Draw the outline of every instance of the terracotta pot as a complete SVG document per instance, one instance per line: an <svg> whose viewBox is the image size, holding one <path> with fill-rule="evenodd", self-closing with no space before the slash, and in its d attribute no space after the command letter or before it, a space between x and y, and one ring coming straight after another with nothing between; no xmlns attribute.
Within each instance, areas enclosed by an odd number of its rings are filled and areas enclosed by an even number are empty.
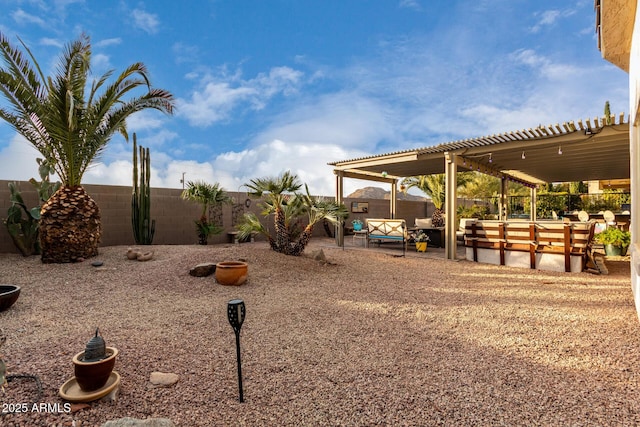
<svg viewBox="0 0 640 427"><path fill-rule="evenodd" d="M241 285L246 281L248 272L248 266L246 262L238 261L224 261L216 264L215 277L217 282L223 285Z"/></svg>
<svg viewBox="0 0 640 427"><path fill-rule="evenodd" d="M76 379L81 390L87 392L97 390L104 386L109 378L114 367L117 356L119 352L115 347L107 347L106 350L108 357L99 361L91 362L85 362L81 360L84 358L84 351L77 354L73 357L74 369Z"/></svg>
<svg viewBox="0 0 640 427"><path fill-rule="evenodd" d="M6 310L12 306L18 298L20 294L21 288L15 285L0 285L0 312Z"/></svg>

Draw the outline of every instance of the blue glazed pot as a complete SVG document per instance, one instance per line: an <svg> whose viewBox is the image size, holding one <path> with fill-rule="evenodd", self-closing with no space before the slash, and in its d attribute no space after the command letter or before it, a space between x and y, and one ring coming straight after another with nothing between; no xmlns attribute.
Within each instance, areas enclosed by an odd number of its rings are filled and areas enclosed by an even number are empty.
<svg viewBox="0 0 640 427"><path fill-rule="evenodd" d="M354 223L353 226L354 231L361 231L363 226L363 224L359 223Z"/></svg>

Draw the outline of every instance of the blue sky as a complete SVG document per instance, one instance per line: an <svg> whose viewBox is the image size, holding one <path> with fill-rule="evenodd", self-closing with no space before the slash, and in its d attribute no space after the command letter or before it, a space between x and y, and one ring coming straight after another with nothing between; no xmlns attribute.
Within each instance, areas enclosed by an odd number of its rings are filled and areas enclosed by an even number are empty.
<svg viewBox="0 0 640 427"><path fill-rule="evenodd" d="M18 36L30 47L47 74L51 72L62 47L83 32L91 37L95 75L140 61L148 67L153 85L171 91L177 99L177 113L170 117L158 112L142 112L128 120L129 133L137 132L139 144L150 147L152 162L151 186L181 188L180 179L216 182L233 192L252 178L275 176L287 169L299 175L315 194L334 195L336 182L328 162L437 144L445 142L602 115L604 103L609 99L614 113L628 112L628 75L601 58L594 31L593 0L296 0L207 0L177 1L1 0L0 30L16 44ZM25 180L37 175L36 152L5 123L0 122L0 179ZM83 183L131 185L131 145L116 134L98 163L86 173ZM345 192L368 185L365 181L347 180Z"/></svg>

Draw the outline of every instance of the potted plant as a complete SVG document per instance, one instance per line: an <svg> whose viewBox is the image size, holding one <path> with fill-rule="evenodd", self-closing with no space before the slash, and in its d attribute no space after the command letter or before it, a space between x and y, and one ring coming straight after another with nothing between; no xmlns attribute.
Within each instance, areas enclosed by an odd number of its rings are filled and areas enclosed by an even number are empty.
<svg viewBox="0 0 640 427"><path fill-rule="evenodd" d="M610 227L595 235L595 241L604 245L605 253L608 256L622 256L626 255L627 250L631 242L631 236L630 232L622 230L616 227Z"/></svg>
<svg viewBox="0 0 640 427"><path fill-rule="evenodd" d="M430 239L429 240L429 236L423 231L420 231L414 238L414 240L416 247L417 252L426 252L428 243Z"/></svg>
<svg viewBox="0 0 640 427"><path fill-rule="evenodd" d="M355 231L361 231L363 227L363 221L357 218L352 221L353 229Z"/></svg>

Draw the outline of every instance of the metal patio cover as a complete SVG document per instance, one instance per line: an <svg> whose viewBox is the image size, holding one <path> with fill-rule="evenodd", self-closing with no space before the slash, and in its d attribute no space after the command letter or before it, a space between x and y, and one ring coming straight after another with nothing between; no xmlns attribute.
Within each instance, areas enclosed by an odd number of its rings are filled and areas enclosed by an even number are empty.
<svg viewBox="0 0 640 427"><path fill-rule="evenodd" d="M630 178L629 122L623 113L616 117L612 115L608 124L605 117L567 122L452 142L426 147L329 163L337 171L341 171L344 177L389 182L400 177L445 173L445 153L452 153L461 157L458 162L459 170L471 169L494 174L501 173L532 184L555 182L625 179Z"/></svg>

